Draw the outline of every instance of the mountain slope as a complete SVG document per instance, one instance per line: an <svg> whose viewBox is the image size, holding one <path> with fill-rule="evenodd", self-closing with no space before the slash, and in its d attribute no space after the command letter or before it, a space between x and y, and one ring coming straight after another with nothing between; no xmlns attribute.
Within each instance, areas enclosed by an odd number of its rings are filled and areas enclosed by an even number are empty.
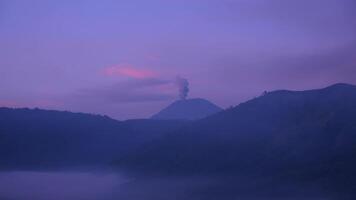
<svg viewBox="0 0 356 200"><path fill-rule="evenodd" d="M119 167L142 173L175 174L234 176L268 177L301 183L312 182L340 195L344 193L352 193L356 187L356 180L349 178L356 176L356 115L356 86L344 84L337 84L320 90L300 91L275 91L241 104L233 108L198 121L185 128L175 132L149 144L118 162Z"/></svg>
<svg viewBox="0 0 356 200"><path fill-rule="evenodd" d="M166 132L186 124L186 122L176 121L172 121L168 123L160 124L153 120L141 120L117 121L105 116L86 114L35 109L20 109L0 108L0 155L1 159L0 168L17 169L60 168L64 167L108 165L114 158L120 157L126 153L142 144L160 136Z"/></svg>
<svg viewBox="0 0 356 200"><path fill-rule="evenodd" d="M196 99L179 100L174 102L156 114L151 117L151 119L168 120L176 119L193 120L201 119L208 116L216 113L221 111L223 110L214 104L204 99L198 98Z"/></svg>

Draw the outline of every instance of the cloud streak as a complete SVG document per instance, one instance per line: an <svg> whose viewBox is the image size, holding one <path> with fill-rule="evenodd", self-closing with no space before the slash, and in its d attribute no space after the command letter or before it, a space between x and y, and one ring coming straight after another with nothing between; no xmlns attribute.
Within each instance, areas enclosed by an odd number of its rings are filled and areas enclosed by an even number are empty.
<svg viewBox="0 0 356 200"><path fill-rule="evenodd" d="M113 76L126 77L138 79L142 79L153 78L157 76L157 75L158 74L151 70L142 69L138 69L133 66L134 65L126 64L120 64L120 65L108 67L103 70L105 75L108 76Z"/></svg>
<svg viewBox="0 0 356 200"><path fill-rule="evenodd" d="M21 106L17 101L7 100L0 100L0 107L21 107Z"/></svg>
<svg viewBox="0 0 356 200"><path fill-rule="evenodd" d="M83 89L77 93L84 98L96 99L98 101L104 101L110 103L134 103L147 102L168 100L173 98L174 96L166 91L165 90L161 90L162 86L172 85L172 81L155 78L148 79L135 79L124 81L119 82L112 85L100 87L101 88Z"/></svg>

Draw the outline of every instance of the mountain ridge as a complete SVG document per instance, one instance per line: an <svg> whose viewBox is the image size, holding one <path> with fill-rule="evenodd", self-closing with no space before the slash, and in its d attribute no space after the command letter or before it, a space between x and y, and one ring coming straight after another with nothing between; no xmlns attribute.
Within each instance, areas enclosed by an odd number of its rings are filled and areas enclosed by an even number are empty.
<svg viewBox="0 0 356 200"><path fill-rule="evenodd" d="M186 124L188 122L172 120L163 124L153 120L144 119L120 121L105 116L81 113L74 113L66 111L61 111L21 108L8 108L2 107L0 110L0 156L3 160L0 164L0 169L51 169L77 167L83 167L108 166L111 161L144 143L161 136L170 130L175 129Z"/></svg>
<svg viewBox="0 0 356 200"><path fill-rule="evenodd" d="M347 177L356 175L356 160L353 155L356 151L356 87L348 84L337 84L321 89L297 92L289 91L274 91L224 111L194 122L188 126L152 142L139 149L124 159L118 161L116 165L129 171L151 174L160 173L158 174L181 175L192 174L224 176L246 176L261 177L270 176L283 177L286 181L293 180L302 183L312 181L330 190L339 193L352 193L353 189L350 185L345 184L348 180L351 185L356 185L356 180L349 180ZM321 181L316 177L323 177L325 181Z"/></svg>

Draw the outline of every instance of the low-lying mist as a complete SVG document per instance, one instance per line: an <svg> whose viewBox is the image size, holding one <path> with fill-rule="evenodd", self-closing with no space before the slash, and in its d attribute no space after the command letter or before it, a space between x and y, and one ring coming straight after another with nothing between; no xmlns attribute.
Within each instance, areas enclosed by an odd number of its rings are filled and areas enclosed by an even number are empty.
<svg viewBox="0 0 356 200"><path fill-rule="evenodd" d="M198 200L202 199L207 200L213 200L217 199L230 200L236 199L243 200L273 200L277 199L298 200L327 200L332 199L329 194L325 194L318 186L312 184L304 185L279 181L273 177L261 179L262 178L242 177L200 176L162 176L158 175L149 177L145 176L128 176L119 172L109 171L52 171L48 172L34 171L9 171L0 173L0 198L4 200L113 200Z"/></svg>

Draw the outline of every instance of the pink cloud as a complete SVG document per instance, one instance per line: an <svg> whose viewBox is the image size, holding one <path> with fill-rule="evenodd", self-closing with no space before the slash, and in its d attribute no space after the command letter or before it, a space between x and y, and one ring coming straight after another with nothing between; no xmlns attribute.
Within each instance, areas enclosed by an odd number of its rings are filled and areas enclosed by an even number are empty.
<svg viewBox="0 0 356 200"><path fill-rule="evenodd" d="M8 100L0 100L0 107L11 107L13 108L22 106L18 103L19 102Z"/></svg>
<svg viewBox="0 0 356 200"><path fill-rule="evenodd" d="M123 76L138 79L153 78L157 76L157 73L153 72L155 71L140 69L134 68L132 65L128 64L123 64L119 65L105 68L103 73L108 76Z"/></svg>
<svg viewBox="0 0 356 200"><path fill-rule="evenodd" d="M44 99L39 99L41 100L32 100L22 101L4 100L0 100L0 107L19 108L25 108L23 107L34 108L36 107L41 108L53 108L58 107L64 105L61 103L56 101Z"/></svg>

